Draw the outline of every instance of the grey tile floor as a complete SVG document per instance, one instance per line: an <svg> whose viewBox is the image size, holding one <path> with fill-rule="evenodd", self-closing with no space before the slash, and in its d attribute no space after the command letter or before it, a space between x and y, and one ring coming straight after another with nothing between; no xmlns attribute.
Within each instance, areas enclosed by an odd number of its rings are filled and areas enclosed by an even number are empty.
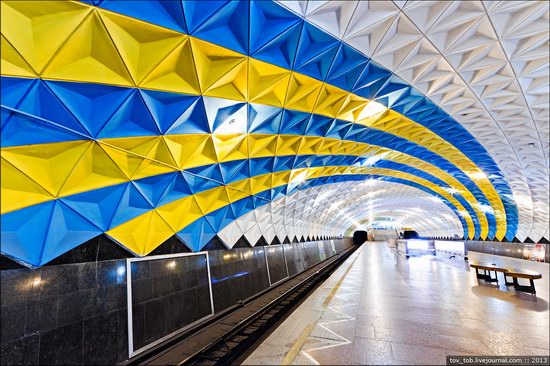
<svg viewBox="0 0 550 366"><path fill-rule="evenodd" d="M499 288L495 285L478 284L474 274L464 260L425 256L406 259L387 247L384 243L366 243L357 251L263 342L243 363L248 365L377 364L445 364L447 355L549 355L549 265L502 257L470 252L470 261L491 261L502 265L534 270L543 273L543 278L536 281L537 296L517 292L504 286L503 277Z"/></svg>

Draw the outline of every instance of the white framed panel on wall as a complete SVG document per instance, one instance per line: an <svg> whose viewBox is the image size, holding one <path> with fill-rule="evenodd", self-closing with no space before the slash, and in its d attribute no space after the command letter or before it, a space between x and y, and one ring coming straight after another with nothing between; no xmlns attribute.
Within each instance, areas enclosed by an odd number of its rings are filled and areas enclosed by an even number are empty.
<svg viewBox="0 0 550 366"><path fill-rule="evenodd" d="M128 355L132 357L178 334L214 315L214 308L208 251L203 252L174 254L126 259L127 285L128 337Z"/></svg>

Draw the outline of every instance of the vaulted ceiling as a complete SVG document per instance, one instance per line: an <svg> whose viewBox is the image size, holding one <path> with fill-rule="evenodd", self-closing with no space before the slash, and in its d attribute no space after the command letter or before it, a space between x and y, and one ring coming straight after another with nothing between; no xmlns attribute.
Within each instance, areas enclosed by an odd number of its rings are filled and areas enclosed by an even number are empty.
<svg viewBox="0 0 550 366"><path fill-rule="evenodd" d="M175 235L190 250L198 251L217 237L229 249L244 238L251 244L340 235L377 217L389 217L426 235L505 240L548 239L549 199L548 2L524 1L276 1L90 1L3 1L1 5L2 141L2 253L27 265L39 266L103 233L135 255L147 255Z"/></svg>

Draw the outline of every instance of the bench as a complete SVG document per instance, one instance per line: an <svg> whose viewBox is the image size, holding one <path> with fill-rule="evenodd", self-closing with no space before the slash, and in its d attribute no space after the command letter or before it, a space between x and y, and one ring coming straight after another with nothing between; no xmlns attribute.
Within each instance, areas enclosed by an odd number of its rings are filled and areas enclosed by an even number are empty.
<svg viewBox="0 0 550 366"><path fill-rule="evenodd" d="M536 291L534 283L535 279L542 279L542 274L534 271L511 268L505 268L508 270L504 272L505 285L513 285L516 291L529 292L534 295L536 295ZM518 282L518 278L528 279L530 282L530 286L520 285ZM507 278L512 276L512 282L508 282Z"/></svg>
<svg viewBox="0 0 550 366"><path fill-rule="evenodd" d="M516 291L528 292L536 296L536 292L533 280L542 278L542 274L538 273L534 271L503 267L499 266L494 263L484 262L476 262L470 263L470 267L476 269L476 276L478 280L483 280L486 282L496 282L498 285L498 272L502 272L507 286L513 285ZM529 279L530 286L520 285L517 278ZM512 277L512 282L508 281L508 277ZM490 273L494 271L494 278ZM485 272L482 273L478 272L481 270Z"/></svg>

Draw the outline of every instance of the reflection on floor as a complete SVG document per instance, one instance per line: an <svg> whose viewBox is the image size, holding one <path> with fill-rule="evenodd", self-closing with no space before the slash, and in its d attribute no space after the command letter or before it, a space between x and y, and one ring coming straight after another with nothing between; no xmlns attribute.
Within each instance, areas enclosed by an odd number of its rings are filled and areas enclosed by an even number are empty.
<svg viewBox="0 0 550 366"><path fill-rule="evenodd" d="M500 289L495 285L478 284L474 273L462 259L454 259L427 257L412 257L408 260L392 251L382 243L366 243L356 252L245 360L244 364L252 365L263 364L301 365L322 364L445 364L447 355L549 355L549 265L470 252L470 261L490 261L503 265L535 270L543 274L543 278L536 281L537 296L516 292L512 288L505 288L502 276Z"/></svg>

